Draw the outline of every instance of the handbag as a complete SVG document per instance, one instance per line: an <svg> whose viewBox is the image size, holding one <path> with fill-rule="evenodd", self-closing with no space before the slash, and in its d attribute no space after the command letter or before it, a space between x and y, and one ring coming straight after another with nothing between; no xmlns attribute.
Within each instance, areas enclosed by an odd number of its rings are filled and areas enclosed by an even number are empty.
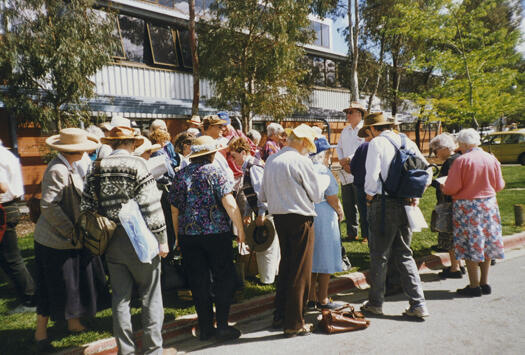
<svg viewBox="0 0 525 355"><path fill-rule="evenodd" d="M171 257L162 259L161 264L161 287L163 291L186 289L189 289L189 285L184 269L182 265L182 258L180 254L176 254Z"/></svg>
<svg viewBox="0 0 525 355"><path fill-rule="evenodd" d="M453 215L452 208L452 202L442 202L437 204L432 212L431 219L431 232L453 233L452 213Z"/></svg>
<svg viewBox="0 0 525 355"><path fill-rule="evenodd" d="M319 323L319 328L329 334L345 332L358 330L367 328L371 322L366 319L362 313L354 310L354 307L348 304L346 304L341 307L334 310L324 309L322 311L322 317Z"/></svg>

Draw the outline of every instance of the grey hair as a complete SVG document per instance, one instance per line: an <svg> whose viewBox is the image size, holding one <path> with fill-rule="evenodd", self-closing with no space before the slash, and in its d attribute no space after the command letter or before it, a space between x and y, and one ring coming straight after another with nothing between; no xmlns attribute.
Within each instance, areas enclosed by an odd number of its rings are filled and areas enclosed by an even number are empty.
<svg viewBox="0 0 525 355"><path fill-rule="evenodd" d="M430 149L435 152L440 149L442 148L446 148L453 152L457 149L457 144L455 138L451 134L447 133L442 133L433 138L430 142Z"/></svg>
<svg viewBox="0 0 525 355"><path fill-rule="evenodd" d="M160 119L156 119L151 123L150 127L150 131L153 131L157 129L161 128L165 130L167 130L167 126L165 122L166 121L164 121Z"/></svg>
<svg viewBox="0 0 525 355"><path fill-rule="evenodd" d="M478 132L474 129L473 128L470 128L466 129L462 129L458 134L457 140L460 143L471 146L479 146L481 143L480 136Z"/></svg>
<svg viewBox="0 0 525 355"><path fill-rule="evenodd" d="M261 139L261 135L257 130L253 129L252 129L248 131L247 136L247 137L251 139L254 144L258 145Z"/></svg>
<svg viewBox="0 0 525 355"><path fill-rule="evenodd" d="M326 154L328 150L325 150L321 152L314 155L311 155L310 158L311 159L313 163L321 163L321 165L324 161L326 156Z"/></svg>
<svg viewBox="0 0 525 355"><path fill-rule="evenodd" d="M267 127L267 136L270 137L277 134L277 135L283 133L284 131L284 129L281 124L276 123L272 122Z"/></svg>

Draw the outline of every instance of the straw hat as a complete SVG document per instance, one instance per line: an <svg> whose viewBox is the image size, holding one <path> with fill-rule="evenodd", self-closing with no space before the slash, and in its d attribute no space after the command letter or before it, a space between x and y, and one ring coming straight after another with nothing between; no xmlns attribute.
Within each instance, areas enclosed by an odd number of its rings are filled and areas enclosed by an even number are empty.
<svg viewBox="0 0 525 355"><path fill-rule="evenodd" d="M60 130L59 134L48 137L45 142L49 146L53 149L63 152L68 152L72 153L77 152L87 152L96 150L100 145L99 140L95 136L88 134L85 130L78 128L67 128Z"/></svg>
<svg viewBox="0 0 525 355"><path fill-rule="evenodd" d="M218 125L224 125L228 123L227 121L222 119L217 115L208 115L203 118L203 124L205 123L209 123L209 126Z"/></svg>
<svg viewBox="0 0 525 355"><path fill-rule="evenodd" d="M124 126L118 126L120 127L115 127L109 132L109 136L101 138L101 142L105 144L110 144L117 140L121 140L132 139L137 141L136 144L140 146L144 141L144 137L137 135L133 128L128 127Z"/></svg>
<svg viewBox="0 0 525 355"><path fill-rule="evenodd" d="M306 139L308 143L308 149L311 153L315 153L317 150L315 143L315 139L319 137L316 131L309 126L305 124L300 124L299 126L295 127L292 131L293 134L298 138Z"/></svg>
<svg viewBox="0 0 525 355"><path fill-rule="evenodd" d="M382 112L374 112L376 113L371 113L367 115L364 119L364 122L362 127L358 132L358 136L362 138L364 138L367 136L366 131L369 127L375 126L390 125L395 125L394 121L386 119L385 118Z"/></svg>
<svg viewBox="0 0 525 355"><path fill-rule="evenodd" d="M127 127L131 127L131 122L130 120L119 115L114 115L112 117L110 125L113 127L117 127L122 126Z"/></svg>
<svg viewBox="0 0 525 355"><path fill-rule="evenodd" d="M144 142L138 147L134 150L133 155L137 156L141 156L143 154L148 151L154 152L159 150L162 148L160 144L154 144L152 145L151 141L145 137L141 136L139 136L139 138L143 138Z"/></svg>
<svg viewBox="0 0 525 355"><path fill-rule="evenodd" d="M256 226L255 220L251 222L246 229L246 242L250 248L252 250L256 252L262 252L267 250L271 245L275 237L275 228L273 224L267 217L264 221L264 225L260 227Z"/></svg>
<svg viewBox="0 0 525 355"><path fill-rule="evenodd" d="M193 115L190 120L187 120L187 122L193 124L197 126L201 126L202 125L202 121L199 115Z"/></svg>
<svg viewBox="0 0 525 355"><path fill-rule="evenodd" d="M204 135L195 139L191 147L191 154L189 155L189 159L197 157L214 153L219 150L228 148L220 145L216 140L209 136Z"/></svg>
<svg viewBox="0 0 525 355"><path fill-rule="evenodd" d="M351 102L350 106L349 107L344 109L343 111L344 113L348 113L348 111L353 110L353 109L358 110L364 115L366 114L366 111L364 107L358 102Z"/></svg>

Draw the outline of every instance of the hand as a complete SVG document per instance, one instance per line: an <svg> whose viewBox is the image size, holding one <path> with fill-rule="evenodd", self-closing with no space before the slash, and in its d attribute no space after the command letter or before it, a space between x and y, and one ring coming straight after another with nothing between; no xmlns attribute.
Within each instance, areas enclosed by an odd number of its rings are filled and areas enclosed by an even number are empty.
<svg viewBox="0 0 525 355"><path fill-rule="evenodd" d="M410 201L410 205L416 207L419 205L419 198L411 198Z"/></svg>
<svg viewBox="0 0 525 355"><path fill-rule="evenodd" d="M247 216L243 217L243 224L245 225L249 225L251 221L251 217L250 216Z"/></svg>
<svg viewBox="0 0 525 355"><path fill-rule="evenodd" d="M238 234L237 239L236 239L239 244L245 242L245 236L244 229L240 229L242 230L238 230Z"/></svg>
<svg viewBox="0 0 525 355"><path fill-rule="evenodd" d="M264 225L265 217L263 216L257 216L256 221L255 219L256 226L260 227Z"/></svg>
<svg viewBox="0 0 525 355"><path fill-rule="evenodd" d="M163 258L167 256L169 252L169 248L167 243L160 243L159 246L159 255L162 259Z"/></svg>
<svg viewBox="0 0 525 355"><path fill-rule="evenodd" d="M342 221L344 217L343 211L341 209L337 209L339 210L336 210L336 212L338 216L338 221L341 222L342 222Z"/></svg>
<svg viewBox="0 0 525 355"><path fill-rule="evenodd" d="M344 171L350 174L351 174L351 172L350 165L343 165L342 167Z"/></svg>

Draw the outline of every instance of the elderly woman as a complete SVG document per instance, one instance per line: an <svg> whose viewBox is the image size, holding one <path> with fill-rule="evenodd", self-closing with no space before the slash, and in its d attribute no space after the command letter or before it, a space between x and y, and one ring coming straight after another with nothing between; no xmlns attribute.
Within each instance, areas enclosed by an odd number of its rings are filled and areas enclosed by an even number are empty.
<svg viewBox="0 0 525 355"><path fill-rule="evenodd" d="M113 151L108 157L101 159L99 169L93 167L86 177L86 185L82 195L81 210L96 211L119 225L115 231L105 253L112 289L113 332L116 339L119 354L131 354L136 352L131 322L130 299L135 284L142 303L142 325L143 332L142 351L147 354L162 354L162 336L161 332L164 314L160 283L160 257L165 257L168 253L168 249L165 220L161 209L160 192L157 188L153 176L149 173L144 159L132 155L135 148L143 143L143 138L137 136L130 127L114 127L107 137L102 138L102 142L112 146ZM147 226L157 240L159 247L159 255L152 259L150 263L141 263L131 242L120 222L118 216L123 204L132 199L136 201Z"/></svg>
<svg viewBox="0 0 525 355"><path fill-rule="evenodd" d="M272 122L267 127L267 139L264 147L262 151L262 158L265 162L270 155L277 153L281 148L281 144L282 136L285 132L283 128L280 124Z"/></svg>
<svg viewBox="0 0 525 355"><path fill-rule="evenodd" d="M157 119L151 123L149 132L149 137L153 144L160 144L170 160L173 170L175 170L180 164L179 156L175 152L173 144L171 142L171 137L168 131L167 126L165 121Z"/></svg>
<svg viewBox="0 0 525 355"><path fill-rule="evenodd" d="M315 144L317 148L317 153L311 155L310 157L314 164L314 169L316 173L328 176L330 180L330 183L324 192L324 200L315 204L315 211L317 215L314 219L315 239L313 255L311 289L310 287L308 307L313 309L317 306L322 309L333 309L339 307L328 298L328 286L331 274L342 271L342 261L341 246L339 224L343 217L343 209L338 197L339 188L335 178L328 167L330 158L329 149L333 148L323 136L315 140Z"/></svg>
<svg viewBox="0 0 525 355"><path fill-rule="evenodd" d="M457 144L453 136L447 133L443 133L431 139L430 148L436 155L438 160L443 164L437 178L447 176L452 163L461 155L455 152L457 148ZM448 232L444 231L440 231L438 234L438 247L443 250L447 250L450 256L451 266L444 269L439 274L440 277L447 278L462 278L462 274L465 273L464 268L460 266L460 262L456 259L455 255L453 237L452 231ZM436 180L433 179L432 186L436 188L436 196L437 204L449 202L452 203L452 198L449 196L442 193L440 185Z"/></svg>
<svg viewBox="0 0 525 355"><path fill-rule="evenodd" d="M239 330L228 325L229 310L234 291L235 275L233 257L231 219L238 232L237 242L244 242L244 231L240 211L232 194L233 182L227 178L222 170L212 163L219 148L217 143L211 136L202 136L194 140L190 157L190 165L177 172L172 184L169 196L172 207L172 217L177 243L181 249L183 266L187 275L198 315L199 335L200 340L206 340L214 335L221 340L237 339L241 334ZM213 290L216 312L217 330L214 326L212 288L210 273L213 279Z"/></svg>
<svg viewBox="0 0 525 355"><path fill-rule="evenodd" d="M65 128L59 134L46 138L46 144L59 153L49 164L43 176L42 187L41 214L36 225L34 235L36 270L37 302L37 323L35 337L38 353L55 351L48 340L47 327L49 316L54 320L67 320L68 330L74 334L86 330L80 321L81 317L94 316L104 302L109 306L109 295L106 285L102 263L100 257L92 255L78 244L73 244L74 225L80 213L81 196L84 186L83 179L74 167L74 163L80 160L85 152L95 150L99 145L98 140L83 130L76 128Z"/></svg>
<svg viewBox="0 0 525 355"><path fill-rule="evenodd" d="M452 196L453 201L453 216L455 255L458 260L465 259L470 283L465 288L457 290L457 294L474 297L492 293L488 282L488 275L491 259L504 258L504 250L502 238L500 214L496 198L496 193L504 188L505 183L502 176L500 164L495 157L479 148L480 138L478 132L473 129L464 129L459 132L458 137L459 149L463 154L455 160L449 170L447 179L441 190L444 194ZM481 267L481 276L478 275Z"/></svg>
<svg viewBox="0 0 525 355"><path fill-rule="evenodd" d="M179 156L181 163L178 169L181 169L188 165L189 165L189 156L191 153L191 147L192 143L196 136L186 131L180 133L175 137L174 142L174 147L175 151Z"/></svg>

